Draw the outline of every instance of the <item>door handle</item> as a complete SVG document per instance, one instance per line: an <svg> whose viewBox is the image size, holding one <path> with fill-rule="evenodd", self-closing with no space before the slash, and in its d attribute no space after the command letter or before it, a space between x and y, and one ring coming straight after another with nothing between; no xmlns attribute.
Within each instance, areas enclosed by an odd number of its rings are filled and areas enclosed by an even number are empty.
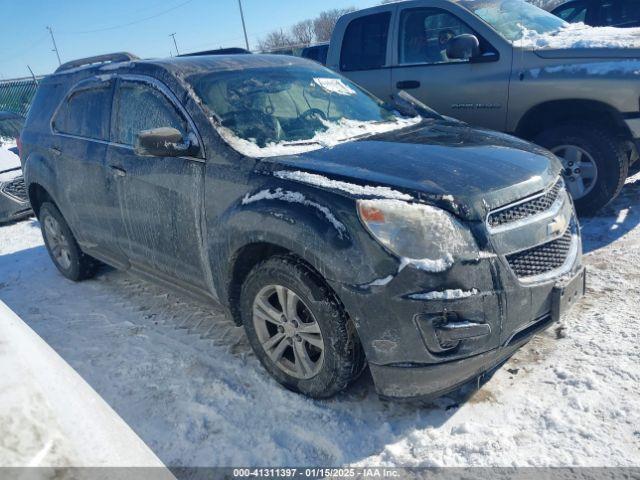
<svg viewBox="0 0 640 480"><path fill-rule="evenodd" d="M57 157L61 155L61 150L55 147L49 147L48 149L51 154Z"/></svg>
<svg viewBox="0 0 640 480"><path fill-rule="evenodd" d="M396 85L397 88L402 90L415 89L420 87L420 82L416 80L406 80L404 81L398 81Z"/></svg>
<svg viewBox="0 0 640 480"><path fill-rule="evenodd" d="M111 169L113 174L116 176L122 177L126 176L126 170L123 169L123 168L113 165L109 165L110 169Z"/></svg>

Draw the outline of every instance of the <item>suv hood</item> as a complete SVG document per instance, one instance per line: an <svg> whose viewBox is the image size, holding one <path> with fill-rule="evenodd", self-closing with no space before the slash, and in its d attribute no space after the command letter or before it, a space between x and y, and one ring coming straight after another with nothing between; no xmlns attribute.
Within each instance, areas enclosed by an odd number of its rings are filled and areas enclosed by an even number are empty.
<svg viewBox="0 0 640 480"><path fill-rule="evenodd" d="M558 176L561 167L557 159L549 152L528 142L501 133L470 127L460 121L425 121L415 127L344 143L337 146L290 156L268 158L259 163L273 173L282 170L300 170L359 185L380 185L392 187L426 200L436 200L452 196L456 205L463 206L467 216L483 217L486 211L509 203L543 190ZM320 183L316 183L320 187L331 188Z"/></svg>

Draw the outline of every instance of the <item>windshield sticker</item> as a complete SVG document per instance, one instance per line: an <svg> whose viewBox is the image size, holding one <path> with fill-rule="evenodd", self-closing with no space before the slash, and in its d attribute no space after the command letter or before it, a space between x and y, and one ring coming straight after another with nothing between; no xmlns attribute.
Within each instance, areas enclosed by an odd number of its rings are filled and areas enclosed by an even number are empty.
<svg viewBox="0 0 640 480"><path fill-rule="evenodd" d="M312 79L315 83L327 92L342 95L356 95L356 91L344 83L341 79L337 78L325 78L317 77Z"/></svg>

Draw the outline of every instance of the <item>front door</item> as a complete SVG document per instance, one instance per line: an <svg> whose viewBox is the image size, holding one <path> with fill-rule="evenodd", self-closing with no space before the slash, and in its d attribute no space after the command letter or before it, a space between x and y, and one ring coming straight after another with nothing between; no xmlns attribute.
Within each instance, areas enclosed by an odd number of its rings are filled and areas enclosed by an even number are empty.
<svg viewBox="0 0 640 480"><path fill-rule="evenodd" d="M108 151L107 164L117 178L119 203L126 235L121 240L122 249L127 253L132 266L167 280L198 286L204 286L203 259L202 208L205 166L203 158L140 156L133 149L137 135L140 131L169 126L180 131L185 139L190 134L197 135L191 121L171 92L162 84L152 79L144 77L129 78L123 77L117 85L112 118L112 134L113 142Z"/></svg>
<svg viewBox="0 0 640 480"><path fill-rule="evenodd" d="M407 8L401 8L397 17L396 57L392 71L391 85L395 91L405 90L439 113L456 118L471 124L499 130L505 130L508 98L508 86L511 67L510 50L499 52L453 13L437 8ZM450 39L461 34L473 34L479 39L481 55L497 60L477 63L467 60L449 59L446 53L447 43Z"/></svg>

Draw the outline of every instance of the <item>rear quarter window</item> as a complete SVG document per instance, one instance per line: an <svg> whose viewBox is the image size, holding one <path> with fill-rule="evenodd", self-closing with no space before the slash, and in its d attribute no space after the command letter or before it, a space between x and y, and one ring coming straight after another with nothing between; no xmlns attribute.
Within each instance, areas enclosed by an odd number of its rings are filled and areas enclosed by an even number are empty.
<svg viewBox="0 0 640 480"><path fill-rule="evenodd" d="M340 66L342 71L369 70L383 67L386 62L387 42L391 13L384 12L354 19L348 25L345 32L341 49Z"/></svg>

